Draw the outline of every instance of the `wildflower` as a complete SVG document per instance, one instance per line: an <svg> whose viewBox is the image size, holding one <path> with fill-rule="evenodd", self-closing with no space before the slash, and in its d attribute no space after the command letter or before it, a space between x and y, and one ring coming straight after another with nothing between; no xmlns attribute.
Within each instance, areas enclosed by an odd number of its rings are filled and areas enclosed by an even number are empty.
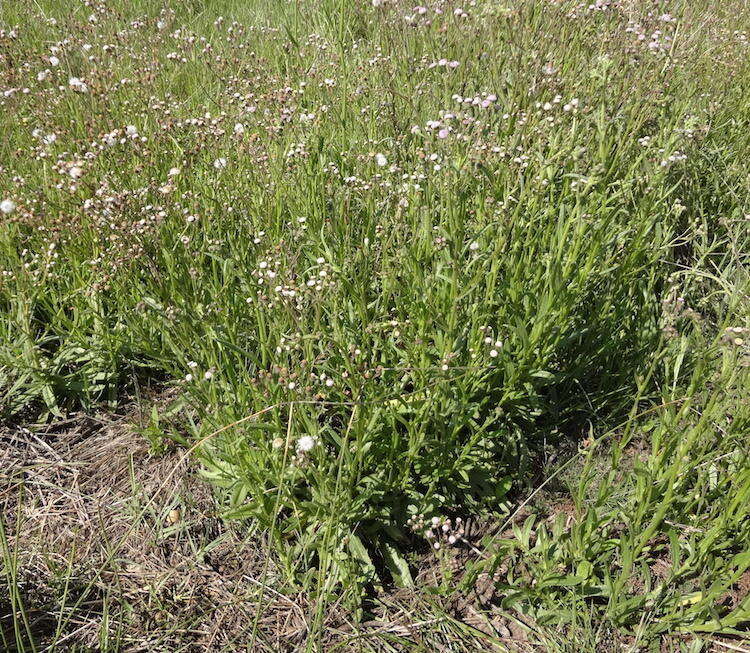
<svg viewBox="0 0 750 653"><path fill-rule="evenodd" d="M493 349L489 352L490 356L490 357L494 358L498 356L498 351L495 349Z"/></svg>
<svg viewBox="0 0 750 653"><path fill-rule="evenodd" d="M214 168L218 170L221 169L226 168L227 164L227 159L222 157L216 159L213 163Z"/></svg>
<svg viewBox="0 0 750 653"><path fill-rule="evenodd" d="M74 166L69 169L68 173L71 178L75 180L79 179L83 174L83 171L81 167L77 166Z"/></svg>
<svg viewBox="0 0 750 653"><path fill-rule="evenodd" d="M126 135L131 138L137 138L138 136L138 131L136 126L134 125L128 125L125 130Z"/></svg>
<svg viewBox="0 0 750 653"><path fill-rule="evenodd" d="M238 122L234 125L234 129L233 130L235 135L239 136L245 133L245 128L243 124Z"/></svg>
<svg viewBox="0 0 750 653"><path fill-rule="evenodd" d="M181 171L180 170L180 169L176 167L173 167L169 170L168 175L169 177L173 177L179 175Z"/></svg>
<svg viewBox="0 0 750 653"><path fill-rule="evenodd" d="M479 247L479 243L475 241L474 240L471 244L470 242L469 249L472 251L476 251Z"/></svg>
<svg viewBox="0 0 750 653"><path fill-rule="evenodd" d="M279 449L284 446L285 442L283 438L277 437L272 442L272 447L275 449Z"/></svg>
<svg viewBox="0 0 750 653"><path fill-rule="evenodd" d="M7 215L11 214L15 210L16 206L12 200L8 199L4 199L0 204L0 212Z"/></svg>
<svg viewBox="0 0 750 653"><path fill-rule="evenodd" d="M74 91L82 93L86 93L88 90L88 88L84 81L79 78L75 77L71 77L69 80L69 85Z"/></svg>
<svg viewBox="0 0 750 653"><path fill-rule="evenodd" d="M298 439L296 444L296 448L299 453L306 453L311 451L316 445L316 440L311 436L303 436Z"/></svg>
<svg viewBox="0 0 750 653"><path fill-rule="evenodd" d="M60 62L59 58L53 55L49 57L49 64L52 66L58 66Z"/></svg>
<svg viewBox="0 0 750 653"><path fill-rule="evenodd" d="M387 160L385 156L381 153L377 153L375 156L375 161L378 166L383 167L383 166L387 165Z"/></svg>

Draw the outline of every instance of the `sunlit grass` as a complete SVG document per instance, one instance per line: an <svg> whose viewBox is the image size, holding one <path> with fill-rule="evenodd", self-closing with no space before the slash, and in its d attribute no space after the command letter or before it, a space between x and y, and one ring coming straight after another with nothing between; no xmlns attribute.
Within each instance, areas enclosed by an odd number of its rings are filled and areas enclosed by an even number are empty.
<svg viewBox="0 0 750 653"><path fill-rule="evenodd" d="M8 420L54 419L73 409L128 403L147 387L174 390L170 415L155 412L144 432L157 447L170 439L195 449L207 477L224 491L226 517L248 520L266 531L287 583L328 599L342 594L353 611L386 584L413 584L409 555L417 550L448 559L469 547L460 520L507 520L527 491L540 461L579 442L582 452L566 463L573 511L545 527L532 520L510 539L490 537L462 580L467 587L480 571L498 572L496 601L545 625L580 625L582 613L645 641L669 631L738 631L750 616L744 598L729 606L727 596L747 568L747 389L748 99L747 13L711 3L579 3L530 1L515 3L296 2L291 4L192 2L157 10L148 3L66 9L56 3L17 3L1 13L3 63L0 259L0 397ZM654 578L655 554L670 568Z"/></svg>

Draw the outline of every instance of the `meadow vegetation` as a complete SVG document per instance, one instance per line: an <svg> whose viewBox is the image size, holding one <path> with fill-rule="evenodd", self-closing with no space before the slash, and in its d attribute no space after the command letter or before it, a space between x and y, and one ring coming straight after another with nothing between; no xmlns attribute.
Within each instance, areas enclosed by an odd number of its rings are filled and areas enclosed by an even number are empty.
<svg viewBox="0 0 750 653"><path fill-rule="evenodd" d="M8 433L25 426L38 434L74 414L145 412L135 425L155 456L185 452L213 488L220 517L255 538L265 553L257 581L280 595L305 595L306 635L288 650L433 650L432 635L454 650L706 650L740 645L750 618L750 294L750 41L750 11L744 1L671 0L439 0L420 6L401 0L115 2L19 1L0 5L0 408ZM29 628L17 525L34 492L3 514L0 601L6 645L43 649ZM395 591L422 597L410 614L421 627L380 633L381 638L326 640L326 617L335 606L361 625ZM70 580L92 573L72 564L46 570L68 579L45 606L62 614ZM238 646L261 646L257 617ZM100 649L120 650L105 637L108 620L100 620ZM7 486L20 493L24 477L10 473ZM114 546L106 564L122 558Z"/></svg>

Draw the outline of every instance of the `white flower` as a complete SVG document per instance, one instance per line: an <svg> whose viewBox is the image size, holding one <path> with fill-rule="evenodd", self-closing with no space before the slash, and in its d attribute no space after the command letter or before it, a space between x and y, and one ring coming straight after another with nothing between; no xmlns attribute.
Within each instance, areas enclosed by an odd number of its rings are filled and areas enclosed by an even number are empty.
<svg viewBox="0 0 750 653"><path fill-rule="evenodd" d="M470 242L469 249L472 251L476 251L479 247L479 243L475 241L471 243Z"/></svg>
<svg viewBox="0 0 750 653"><path fill-rule="evenodd" d="M69 78L69 85L74 91L82 93L87 93L88 89L87 85L80 78L74 77Z"/></svg>
<svg viewBox="0 0 750 653"><path fill-rule="evenodd" d="M37 80L41 82L42 81L43 81L47 78L50 73L51 72L47 69L44 70L37 73Z"/></svg>
<svg viewBox="0 0 750 653"><path fill-rule="evenodd" d="M51 66L58 66L60 62L58 57L54 56L50 56L49 58L49 62Z"/></svg>
<svg viewBox="0 0 750 653"><path fill-rule="evenodd" d="M308 436L303 436L297 440L296 447L297 451L301 453L306 453L312 450L316 445L316 441L314 437Z"/></svg>
<svg viewBox="0 0 750 653"><path fill-rule="evenodd" d="M79 179L83 174L83 169L78 166L73 166L68 172L68 173L72 179Z"/></svg>
<svg viewBox="0 0 750 653"><path fill-rule="evenodd" d="M136 126L134 125L127 125L125 131L126 135L132 138L134 138L138 136L138 131Z"/></svg>
<svg viewBox="0 0 750 653"><path fill-rule="evenodd" d="M375 160L377 165L381 167L387 165L387 160L384 154L378 152L375 156Z"/></svg>
<svg viewBox="0 0 750 653"><path fill-rule="evenodd" d="M226 158L221 157L216 159L213 163L214 168L218 170L218 169L222 169L226 167L227 166L227 162Z"/></svg>
<svg viewBox="0 0 750 653"><path fill-rule="evenodd" d="M239 136L243 134L245 132L245 128L243 124L238 122L234 125L234 129L233 130L235 135Z"/></svg>
<svg viewBox="0 0 750 653"><path fill-rule="evenodd" d="M15 203L9 199L5 199L0 202L0 212L7 215L12 213L16 207Z"/></svg>
<svg viewBox="0 0 750 653"><path fill-rule="evenodd" d="M180 170L180 169L176 167L173 167L169 170L168 175L169 177L173 177L179 175L181 171Z"/></svg>

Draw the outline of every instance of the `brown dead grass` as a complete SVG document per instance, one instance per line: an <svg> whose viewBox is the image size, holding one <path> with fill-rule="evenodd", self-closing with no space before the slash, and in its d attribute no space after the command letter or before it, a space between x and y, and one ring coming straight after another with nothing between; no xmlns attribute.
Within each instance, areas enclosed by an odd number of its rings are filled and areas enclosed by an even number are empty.
<svg viewBox="0 0 750 653"><path fill-rule="evenodd" d="M201 482L182 452L176 450L160 456L151 456L147 442L132 429L133 414L114 420L78 416L42 430L7 428L2 430L0 505L11 551L18 555L18 575L32 627L39 644L49 640L61 615L70 618L61 635L82 646L100 648L104 627L107 636L118 640L114 648L132 650L226 650L251 637L255 623L257 644L281 651L299 645L308 631L306 614L294 598L274 590L275 570L263 554L264 542L240 537L219 518L217 506L209 487Z"/></svg>

